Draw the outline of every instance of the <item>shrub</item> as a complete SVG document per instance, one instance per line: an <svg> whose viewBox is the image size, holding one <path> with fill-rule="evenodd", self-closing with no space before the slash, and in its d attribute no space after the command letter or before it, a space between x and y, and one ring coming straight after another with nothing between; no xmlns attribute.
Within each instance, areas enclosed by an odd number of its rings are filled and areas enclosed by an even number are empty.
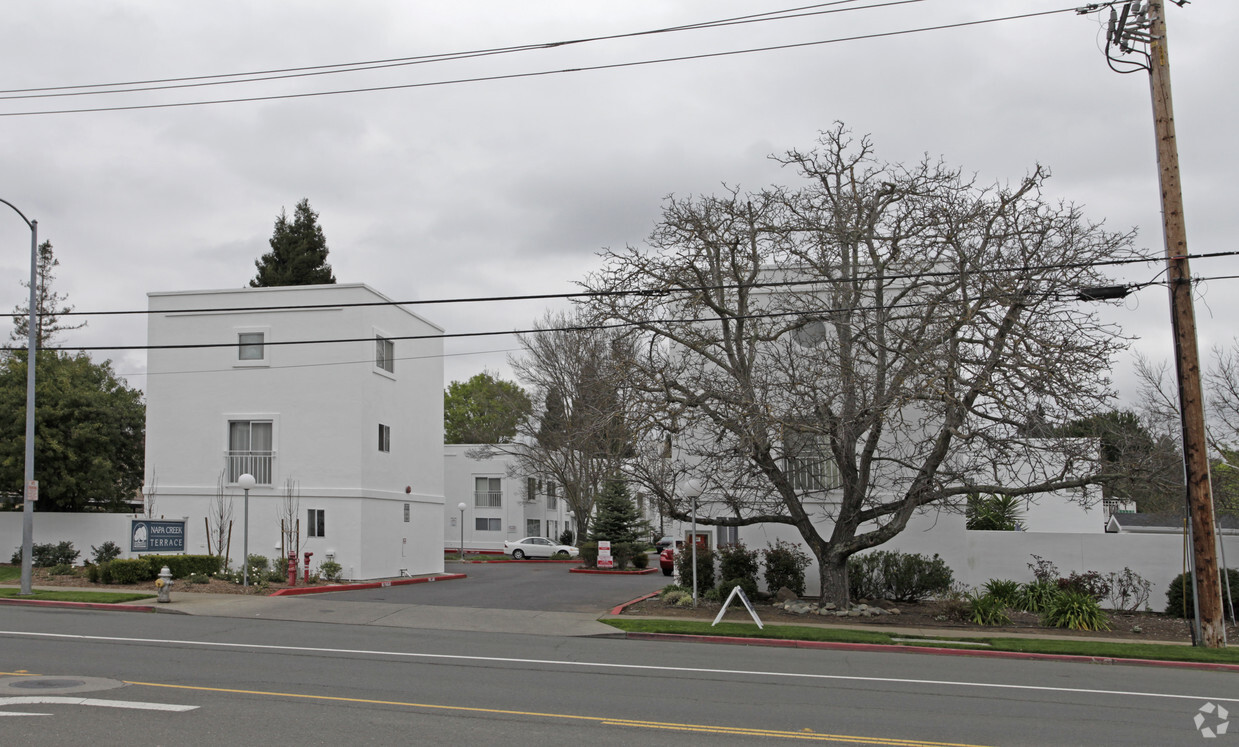
<svg viewBox="0 0 1239 747"><path fill-rule="evenodd" d="M615 569L621 570L626 569L632 561L634 554L640 552L640 548L636 544L629 542L612 542L611 547L611 553Z"/></svg>
<svg viewBox="0 0 1239 747"><path fill-rule="evenodd" d="M584 567L591 568L597 568L597 562L598 548L596 542L584 542L579 545L580 555L580 559Z"/></svg>
<svg viewBox="0 0 1239 747"><path fill-rule="evenodd" d="M1055 582L1059 577L1059 573L1057 567L1051 562L1035 554L1031 554L1035 562L1027 564L1029 569L1033 572L1034 578L1037 582Z"/></svg>
<svg viewBox="0 0 1239 747"><path fill-rule="evenodd" d="M1056 582L1048 581L1036 581L1020 585L1016 600L1015 607L1020 610L1035 613L1041 613L1047 608L1050 602L1062 592Z"/></svg>
<svg viewBox="0 0 1239 747"><path fill-rule="evenodd" d="M1020 589L1020 584L1012 580L1008 580L990 579L983 587L985 595L996 598L1003 605L1007 607L1018 607L1017 601Z"/></svg>
<svg viewBox="0 0 1239 747"><path fill-rule="evenodd" d="M699 591L713 588L715 584L714 563L714 553L711 549L704 547L698 547L696 552L697 558L697 587ZM675 551L675 562L681 581L691 588L693 578L692 547L686 547Z"/></svg>
<svg viewBox="0 0 1239 747"><path fill-rule="evenodd" d="M723 601L724 597L719 588L717 586L704 591L700 596L702 600L712 602L719 603Z"/></svg>
<svg viewBox="0 0 1239 747"><path fill-rule="evenodd" d="M1107 577L1110 589L1107 599L1109 607L1114 610L1129 612L1134 612L1146 607L1151 591L1151 582L1138 575L1126 566L1121 573L1110 573Z"/></svg>
<svg viewBox="0 0 1239 747"><path fill-rule="evenodd" d="M92 583L99 583L100 577L100 564L88 564L86 567L87 577L88 581Z"/></svg>
<svg viewBox="0 0 1239 747"><path fill-rule="evenodd" d="M810 562L809 556L797 545L777 539L775 544L761 551L765 563L764 576L767 590L775 594L782 586L794 592L799 596L804 594L805 589L804 572Z"/></svg>
<svg viewBox="0 0 1239 747"><path fill-rule="evenodd" d="M741 585L751 599L756 592L759 569L758 558L759 554L757 550L749 550L740 542L719 547L717 551L719 562L719 577L731 580L740 579L749 583ZM726 587L728 594L735 583Z"/></svg>
<svg viewBox="0 0 1239 747"><path fill-rule="evenodd" d="M101 572L105 564L109 570L111 579L110 583L123 584L135 584L154 579L157 573L151 571L151 565L145 557L137 559L116 559L100 566Z"/></svg>
<svg viewBox="0 0 1239 747"><path fill-rule="evenodd" d="M1071 590L1062 591L1051 599L1042 614L1042 626L1090 631L1109 630L1108 617L1101 609L1098 601L1087 593Z"/></svg>
<svg viewBox="0 0 1239 747"><path fill-rule="evenodd" d="M334 582L339 580L343 569L341 564L335 561L329 560L320 564L320 574L328 581Z"/></svg>
<svg viewBox="0 0 1239 747"><path fill-rule="evenodd" d="M191 573L186 579L187 582L191 584L208 584L211 578L208 576L195 573Z"/></svg>
<svg viewBox="0 0 1239 747"><path fill-rule="evenodd" d="M1184 573L1172 580L1168 588L1166 614L1171 616L1193 618L1195 617L1194 603L1194 590L1190 573ZM1239 594L1239 569L1226 569L1232 594Z"/></svg>
<svg viewBox="0 0 1239 747"><path fill-rule="evenodd" d="M211 576L220 570L222 560L221 556L205 555L141 555L141 560L149 564L151 578L157 577L164 566L168 567L171 574L176 579L187 578L192 574Z"/></svg>
<svg viewBox="0 0 1239 747"><path fill-rule="evenodd" d="M1058 579L1057 583L1062 590L1086 594L1099 602L1110 593L1110 585L1106 578L1096 571L1090 571L1080 574L1073 571L1068 577Z"/></svg>
<svg viewBox="0 0 1239 747"><path fill-rule="evenodd" d="M1011 623L1011 619L1006 610L1008 605L1005 600L994 594L988 592L983 594L973 594L968 602L968 619L975 624L990 626L1006 625Z"/></svg>
<svg viewBox="0 0 1239 747"><path fill-rule="evenodd" d="M720 597L720 601L725 599L731 594L733 589L738 586L742 589L746 596L751 600L756 596L758 590L756 581L752 578L742 578L735 578L725 579L716 587Z"/></svg>
<svg viewBox="0 0 1239 747"><path fill-rule="evenodd" d="M919 554L909 554L896 551L877 551L848 559L849 590L853 598L877 599L882 598L898 602L914 602L946 591L951 587L953 575L950 569L936 553L931 559Z"/></svg>
<svg viewBox="0 0 1239 747"><path fill-rule="evenodd" d="M116 561L111 561L108 563L100 564L97 569L98 577L98 583L105 584L112 584L111 563Z"/></svg>
<svg viewBox="0 0 1239 747"><path fill-rule="evenodd" d="M247 559L251 574L252 576L257 572L267 572L270 563L268 558L262 555L256 554L250 554Z"/></svg>
<svg viewBox="0 0 1239 747"><path fill-rule="evenodd" d="M73 566L66 564L59 564L61 565L52 566L49 570L49 575L56 576L74 575L75 573Z"/></svg>
<svg viewBox="0 0 1239 747"><path fill-rule="evenodd" d="M80 555L80 551L74 550L72 542L68 541L56 543L32 544L32 567L51 567L61 565L73 565ZM11 563L17 565L22 563L22 548L19 547L11 558Z"/></svg>
<svg viewBox="0 0 1239 747"><path fill-rule="evenodd" d="M111 561L119 557L122 552L121 548L114 542L109 540L104 542L98 547L92 546L91 549L93 562L97 564Z"/></svg>
<svg viewBox="0 0 1239 747"><path fill-rule="evenodd" d="M634 554L631 559L634 568L639 569L644 569L648 567L649 563L649 554L642 542L642 546Z"/></svg>
<svg viewBox="0 0 1239 747"><path fill-rule="evenodd" d="M679 593L690 592L686 589L682 586L677 584L669 584L660 591L660 598L664 600Z"/></svg>
<svg viewBox="0 0 1239 747"><path fill-rule="evenodd" d="M574 535L571 529L565 529L559 536L558 540L559 544L569 545L573 544Z"/></svg>

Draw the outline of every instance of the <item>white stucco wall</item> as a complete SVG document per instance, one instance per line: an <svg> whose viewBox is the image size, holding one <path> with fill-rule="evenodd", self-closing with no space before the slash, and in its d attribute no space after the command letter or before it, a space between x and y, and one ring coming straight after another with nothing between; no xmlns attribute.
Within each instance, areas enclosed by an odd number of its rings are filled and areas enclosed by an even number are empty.
<svg viewBox="0 0 1239 747"><path fill-rule="evenodd" d="M466 550L501 550L504 541L520 539L529 536L527 520L539 521L539 534L549 537L548 522L554 522L555 537L571 524L571 515L561 497L554 508L549 508L545 488L537 492L532 501L527 500L525 478L517 473L516 456L491 449L492 457L485 459L472 458L469 454L485 447L477 444L448 444L443 446L444 460L445 500L443 514L443 547L454 550L461 544L460 503L466 504L464 515L464 544ZM476 477L500 478L503 495L501 508L477 507L473 496ZM476 530L475 518L500 518L501 530L497 532ZM503 449L518 448L506 444Z"/></svg>
<svg viewBox="0 0 1239 747"><path fill-rule="evenodd" d="M359 579L441 571L441 537L437 524L443 504L441 328L403 308L394 305L350 306L391 300L364 285L325 285L274 288L150 293L149 341L152 346L223 343L225 347L152 349L148 359L146 485L155 489L156 511L191 516L200 525L225 465L229 420L271 420L274 456L271 482L251 490L251 551L271 556L279 528L276 507L291 480L299 497L303 548L315 551L315 562L323 560L328 544L336 550L336 560ZM237 334L254 331L265 334L264 361L238 361ZM394 340L395 371L389 374L375 366L375 335ZM306 510L325 508L328 537L306 539ZM391 427L390 452L378 450L379 423ZM236 523L241 524L240 489L228 484L224 490L236 499ZM256 537L264 521L274 527L271 541ZM314 306L237 312L231 308ZM402 527L405 502L416 520ZM230 554L239 560L238 530ZM279 345L291 341L319 341L314 344ZM433 546L433 554L409 547Z"/></svg>

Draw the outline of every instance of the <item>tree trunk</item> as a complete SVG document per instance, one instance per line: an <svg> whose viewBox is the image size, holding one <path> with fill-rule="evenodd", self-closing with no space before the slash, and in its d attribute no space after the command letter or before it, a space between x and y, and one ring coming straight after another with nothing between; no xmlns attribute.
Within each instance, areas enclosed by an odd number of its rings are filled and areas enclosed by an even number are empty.
<svg viewBox="0 0 1239 747"><path fill-rule="evenodd" d="M819 561L820 583L820 593L819 600L820 604L834 603L839 609L847 609L849 602L848 580L847 569L847 558L830 556Z"/></svg>

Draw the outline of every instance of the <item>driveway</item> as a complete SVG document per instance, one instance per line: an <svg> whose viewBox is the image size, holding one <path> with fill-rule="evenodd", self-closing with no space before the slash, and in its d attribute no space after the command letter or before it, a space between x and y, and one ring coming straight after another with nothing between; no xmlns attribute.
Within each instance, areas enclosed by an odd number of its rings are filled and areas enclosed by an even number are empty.
<svg viewBox="0 0 1239 747"><path fill-rule="evenodd" d="M617 605L661 588L671 581L658 572L642 575L610 575L569 573L577 564L536 562L462 563L448 561L445 568L446 573L466 573L468 578L437 583L414 584L331 594L332 600L449 607L535 611L602 613Z"/></svg>

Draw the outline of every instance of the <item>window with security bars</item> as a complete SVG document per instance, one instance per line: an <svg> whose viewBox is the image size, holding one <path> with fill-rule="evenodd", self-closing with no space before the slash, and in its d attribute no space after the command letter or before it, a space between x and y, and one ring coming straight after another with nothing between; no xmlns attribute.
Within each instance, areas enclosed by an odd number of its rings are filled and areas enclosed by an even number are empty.
<svg viewBox="0 0 1239 747"><path fill-rule="evenodd" d="M837 488L840 483L838 467L830 453L827 440L823 437L812 434L789 432L784 435L784 469L792 484L794 490L801 493L825 491Z"/></svg>
<svg viewBox="0 0 1239 747"><path fill-rule="evenodd" d="M502 487L501 478L495 477L475 477L475 507L482 508L502 508Z"/></svg>
<svg viewBox="0 0 1239 747"><path fill-rule="evenodd" d="M272 421L235 420L229 422L229 441L226 456L227 478L229 483L236 483L240 476L247 473L253 476L258 485L272 485L272 471L274 455Z"/></svg>

